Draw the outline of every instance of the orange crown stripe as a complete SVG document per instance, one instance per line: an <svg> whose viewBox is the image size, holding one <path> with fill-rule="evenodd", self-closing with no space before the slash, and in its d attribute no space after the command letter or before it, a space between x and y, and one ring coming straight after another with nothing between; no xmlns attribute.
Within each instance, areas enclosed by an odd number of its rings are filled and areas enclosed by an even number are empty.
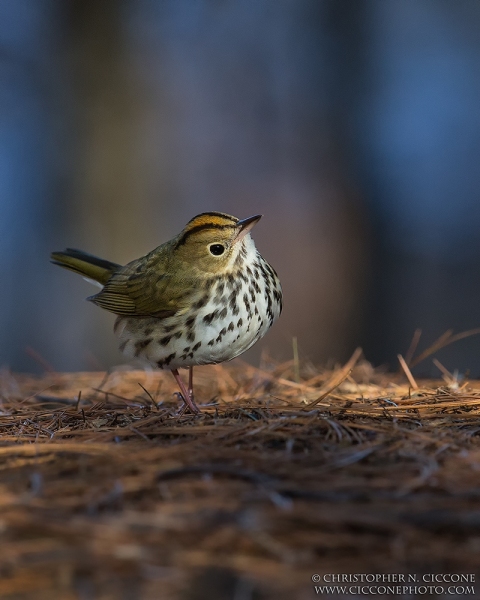
<svg viewBox="0 0 480 600"><path fill-rule="evenodd" d="M217 214L210 214L206 213L193 218L185 227L184 232L185 233L195 228L200 227L205 227L210 225L216 228L224 226L228 226L231 227L235 222L233 218L227 215Z"/></svg>

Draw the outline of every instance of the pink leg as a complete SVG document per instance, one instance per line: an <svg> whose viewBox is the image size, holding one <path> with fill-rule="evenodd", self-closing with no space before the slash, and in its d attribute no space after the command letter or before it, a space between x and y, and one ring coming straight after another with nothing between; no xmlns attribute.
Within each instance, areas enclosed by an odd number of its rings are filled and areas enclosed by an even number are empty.
<svg viewBox="0 0 480 600"><path fill-rule="evenodd" d="M195 404L194 400L193 383L193 366L189 366L189 377L188 392L190 396L190 398L193 404Z"/></svg>
<svg viewBox="0 0 480 600"><path fill-rule="evenodd" d="M179 374L177 369L174 369L171 371L176 381L179 386L184 402L190 409L193 414L199 413L200 411L193 400L186 388Z"/></svg>

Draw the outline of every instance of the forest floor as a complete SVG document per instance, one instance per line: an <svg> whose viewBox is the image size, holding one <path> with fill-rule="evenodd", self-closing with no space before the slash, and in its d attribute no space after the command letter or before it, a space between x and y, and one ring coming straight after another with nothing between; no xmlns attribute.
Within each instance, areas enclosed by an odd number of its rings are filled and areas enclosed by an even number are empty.
<svg viewBox="0 0 480 600"><path fill-rule="evenodd" d="M480 593L480 381L461 381L446 371L440 381L415 381L405 360L398 374L378 373L356 352L345 366L319 370L307 365L265 363L261 370L239 361L230 365L196 368L196 397L203 414L179 414L174 380L169 373L125 370L108 373L48 373L40 378L3 371L0 375L0 597L15 599L133 599L238 600L336 598L368 595L410 598L428 594L411 586L437 586L436 594L454 595L448 577L433 584L431 574L458 574L455 594L470 597ZM358 589L354 574L391 575L379 581L363 580L376 590ZM347 574L346 590L322 590L319 586L332 585L332 574ZM382 585L408 586L391 591L380 589Z"/></svg>

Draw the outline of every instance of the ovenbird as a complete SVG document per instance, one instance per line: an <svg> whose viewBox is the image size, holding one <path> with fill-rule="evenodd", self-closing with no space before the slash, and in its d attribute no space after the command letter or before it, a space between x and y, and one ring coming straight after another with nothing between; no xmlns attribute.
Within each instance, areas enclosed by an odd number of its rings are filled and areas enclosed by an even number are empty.
<svg viewBox="0 0 480 600"><path fill-rule="evenodd" d="M87 299L117 315L114 331L120 340L120 350L128 356L143 359L159 368L171 370L180 388L183 400L193 413L199 412L193 393L193 366L218 363L230 360L247 350L258 340L263 337L282 310L282 292L277 274L258 252L249 232L259 220L261 214L241 220L223 213L206 211L189 221L181 233L144 256L123 266L74 249L51 253L52 262L82 275L86 278L101 285L102 291ZM189 368L188 390L179 375L178 368Z"/></svg>

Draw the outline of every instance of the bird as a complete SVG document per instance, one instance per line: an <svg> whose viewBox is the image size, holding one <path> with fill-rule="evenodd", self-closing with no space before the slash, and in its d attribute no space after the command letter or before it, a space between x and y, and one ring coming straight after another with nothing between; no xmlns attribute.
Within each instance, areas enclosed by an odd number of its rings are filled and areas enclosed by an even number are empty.
<svg viewBox="0 0 480 600"><path fill-rule="evenodd" d="M195 401L193 386L193 366L215 364L231 360L246 351L265 335L282 311L282 288L277 274L256 248L250 232L263 215L256 215L242 219L220 212L204 212L191 219L179 234L142 257L123 266L97 257L86 252L71 248L50 254L52 263L73 271L101 287L101 291L87 299L100 307L117 315L113 331L119 339L119 348L129 359L137 358L158 368L171 371L179 387L184 410L188 409L194 414L201 412ZM189 368L188 388L179 374L178 368Z"/></svg>

